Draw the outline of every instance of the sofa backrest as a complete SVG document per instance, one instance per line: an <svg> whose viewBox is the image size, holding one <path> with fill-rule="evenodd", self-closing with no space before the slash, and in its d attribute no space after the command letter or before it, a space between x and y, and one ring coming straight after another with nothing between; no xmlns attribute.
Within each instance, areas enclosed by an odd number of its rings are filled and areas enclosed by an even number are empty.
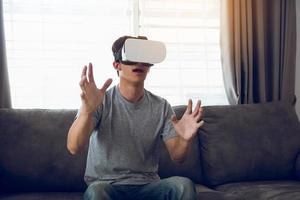
<svg viewBox="0 0 300 200"><path fill-rule="evenodd" d="M250 181L258 180L291 179L295 179L295 163L300 147L300 128L298 119L294 108L289 104L282 102L271 102L273 103L226 106L208 106L204 108L204 118L205 124L200 129L200 141L203 172L206 184L213 186L229 182Z"/></svg>
<svg viewBox="0 0 300 200"><path fill-rule="evenodd" d="M61 110L25 109L0 109L0 190L8 192L35 191L83 191L85 184L83 180L86 158L86 154L83 154L74 156L69 153L66 147L67 136L68 130L76 114L76 110Z"/></svg>
<svg viewBox="0 0 300 200"><path fill-rule="evenodd" d="M83 179L86 162L87 148L84 153L76 155L71 155L66 148L67 134L77 112L76 110L33 109L0 109L0 192L49 191L84 191L86 187ZM197 182L202 181L199 152L199 139L194 138L189 154L189 158L181 165L176 164L171 161L165 147L161 150L159 173L162 177L168 177L174 175L186 176ZM185 106L174 107L176 115L180 118L185 110Z"/></svg>

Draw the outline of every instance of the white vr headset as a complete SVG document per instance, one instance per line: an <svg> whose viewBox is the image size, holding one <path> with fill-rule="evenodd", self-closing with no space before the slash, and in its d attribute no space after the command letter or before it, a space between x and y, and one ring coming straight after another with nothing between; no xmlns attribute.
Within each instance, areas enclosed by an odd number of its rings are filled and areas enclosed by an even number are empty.
<svg viewBox="0 0 300 200"><path fill-rule="evenodd" d="M115 55L115 59L125 64L129 64L130 65L138 63L145 63L149 65L147 66L151 66L154 64L162 62L165 59L166 55L166 48L164 44L164 43L157 41L138 39L130 38L125 41L125 42L123 46L119 52Z"/></svg>

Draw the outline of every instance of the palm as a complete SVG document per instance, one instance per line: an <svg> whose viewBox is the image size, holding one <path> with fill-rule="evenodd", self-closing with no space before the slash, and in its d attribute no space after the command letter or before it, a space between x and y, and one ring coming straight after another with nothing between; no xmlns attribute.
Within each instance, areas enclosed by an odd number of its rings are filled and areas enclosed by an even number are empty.
<svg viewBox="0 0 300 200"><path fill-rule="evenodd" d="M100 91L97 87L95 83L88 83L85 88L85 95L83 99L82 100L85 105L85 106L87 109L87 111L92 111L96 109L100 104L103 100L104 93Z"/></svg>
<svg viewBox="0 0 300 200"><path fill-rule="evenodd" d="M80 86L82 91L81 96L82 104L82 108L81 112L90 113L94 112L97 108L103 101L104 95L107 88L108 88L112 81L113 80L109 79L106 81L101 89L98 89L94 81L92 65L91 63L89 64L88 79L86 73L87 73L87 69L86 65L83 69L81 77Z"/></svg>
<svg viewBox="0 0 300 200"><path fill-rule="evenodd" d="M190 100L186 110L184 114L180 120L177 120L176 116L173 116L172 118L172 122L175 129L179 136L181 136L183 139L188 141L192 139L197 133L198 129L202 126L203 122L201 119L202 115L202 109L200 105L200 102L198 102L193 112L192 111L192 101Z"/></svg>

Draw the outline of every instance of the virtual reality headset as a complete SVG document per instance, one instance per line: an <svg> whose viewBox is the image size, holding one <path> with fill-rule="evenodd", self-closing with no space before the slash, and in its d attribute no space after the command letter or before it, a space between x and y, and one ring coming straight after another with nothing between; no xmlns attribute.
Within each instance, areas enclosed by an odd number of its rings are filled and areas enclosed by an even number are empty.
<svg viewBox="0 0 300 200"><path fill-rule="evenodd" d="M149 67L161 62L165 59L166 55L166 48L164 44L164 43L157 41L138 39L130 38L126 40L122 48L117 52L115 56L115 60L119 61L124 64L129 65L134 65L138 63L142 63Z"/></svg>

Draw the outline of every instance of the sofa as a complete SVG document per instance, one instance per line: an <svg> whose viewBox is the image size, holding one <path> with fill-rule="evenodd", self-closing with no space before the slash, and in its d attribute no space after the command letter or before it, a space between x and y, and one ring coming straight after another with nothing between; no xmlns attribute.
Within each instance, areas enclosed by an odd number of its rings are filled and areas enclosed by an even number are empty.
<svg viewBox="0 0 300 200"><path fill-rule="evenodd" d="M181 164L175 164L171 160L164 146L161 150L158 173L162 178L173 176L185 176L194 181L198 194L199 200L225 200L229 199L238 200L293 200L300 199L300 125L294 107L284 102L272 102L262 104L203 106L203 118L205 123L199 130L199 134L193 139L186 161ZM58 110L50 109L0 109L0 200L36 200L41 199L52 200L82 199L86 186L83 180L87 149L80 155L71 155L66 148L67 132L75 117L77 110L63 109ZM173 106L176 115L180 118L185 110L186 106Z"/></svg>

